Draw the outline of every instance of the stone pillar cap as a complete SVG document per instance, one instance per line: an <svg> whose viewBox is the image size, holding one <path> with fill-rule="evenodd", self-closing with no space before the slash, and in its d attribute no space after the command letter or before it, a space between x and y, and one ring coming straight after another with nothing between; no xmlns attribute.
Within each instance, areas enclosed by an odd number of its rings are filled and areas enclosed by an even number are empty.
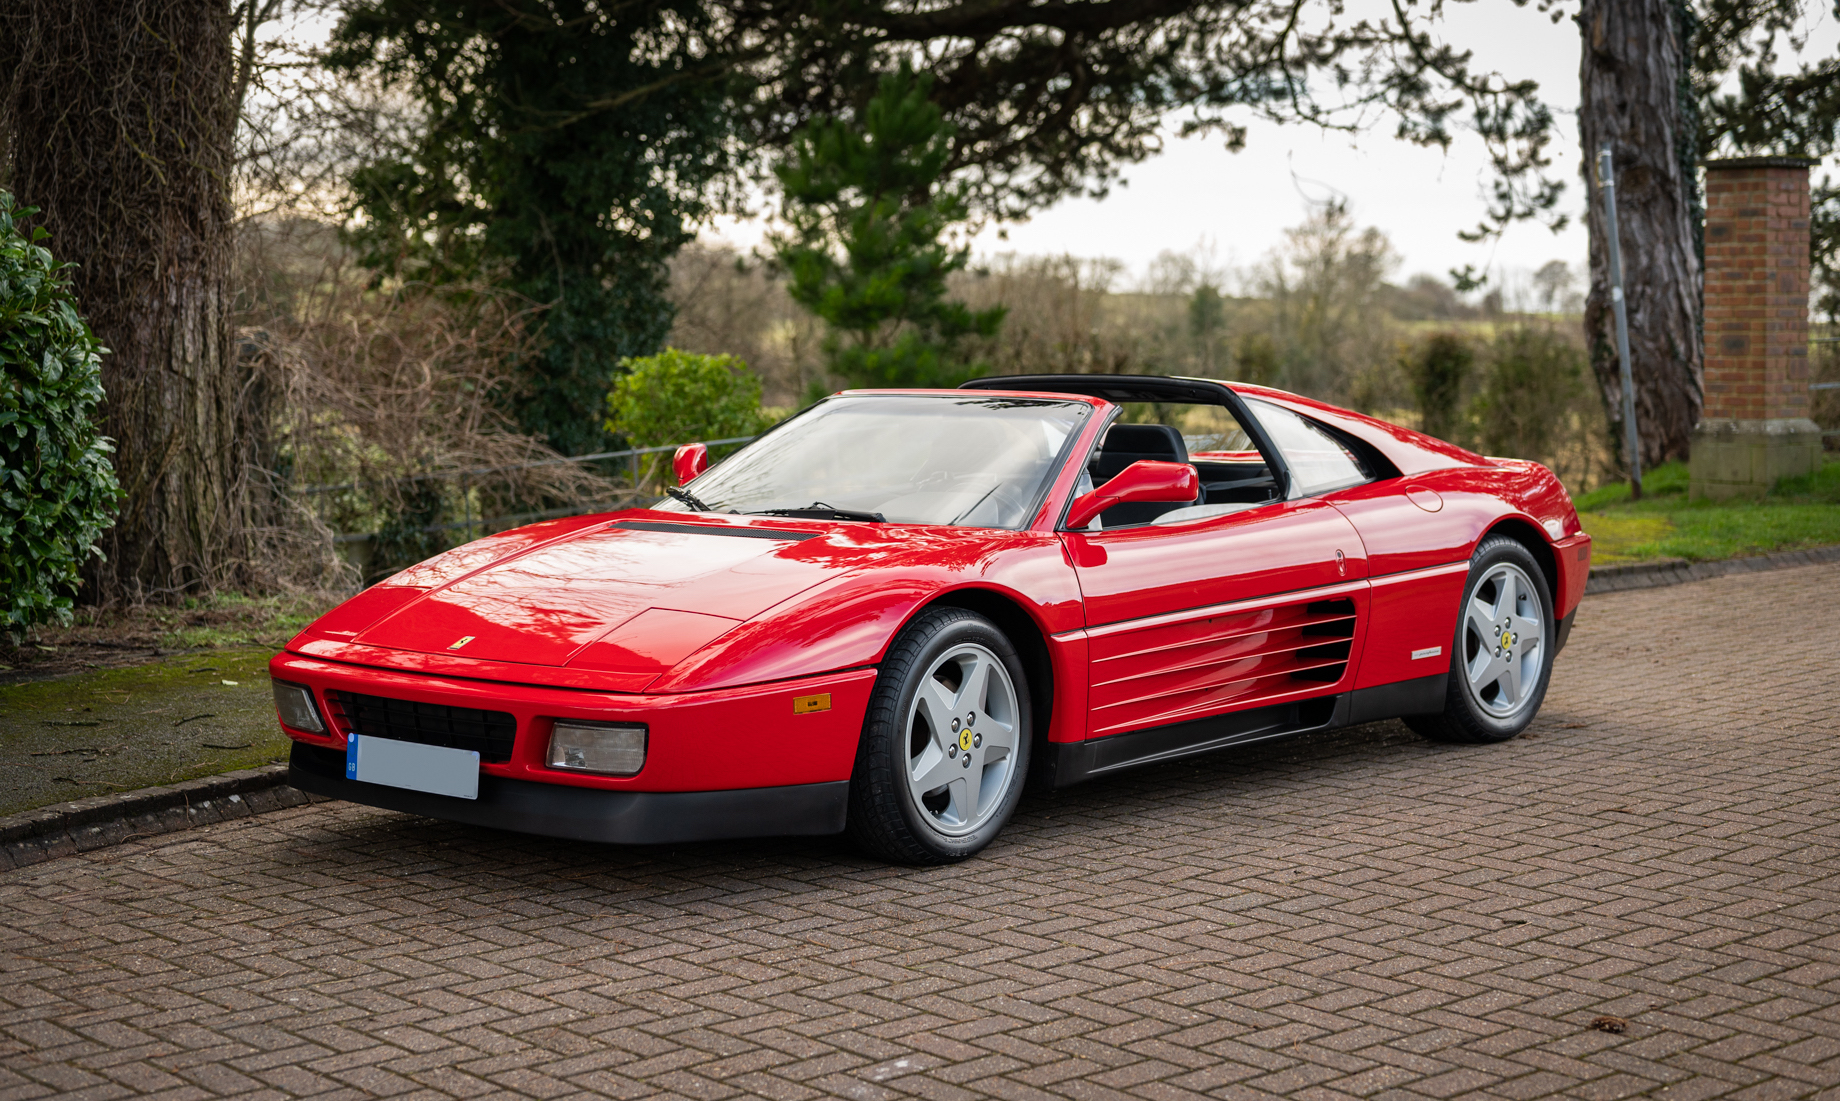
<svg viewBox="0 0 1840 1101"><path fill-rule="evenodd" d="M1762 156L1741 157L1709 160L1702 162L1707 169L1741 169L1779 167L1784 168L1806 168L1821 164L1821 158L1795 155L1766 155Z"/></svg>

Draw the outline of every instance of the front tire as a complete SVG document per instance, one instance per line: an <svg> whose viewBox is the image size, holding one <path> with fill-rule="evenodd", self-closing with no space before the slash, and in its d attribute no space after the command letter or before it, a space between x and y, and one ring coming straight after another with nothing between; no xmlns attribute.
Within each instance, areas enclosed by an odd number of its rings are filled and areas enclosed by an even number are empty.
<svg viewBox="0 0 1840 1101"><path fill-rule="evenodd" d="M913 865L940 865L964 860L989 844L1010 818L1020 798L1028 769L1032 729L1028 690L1022 663L1013 645L993 623L966 609L938 608L923 613L904 629L884 659L870 702L850 788L847 831L855 845L881 859Z"/></svg>
<svg viewBox="0 0 1840 1101"><path fill-rule="evenodd" d="M1407 717L1406 724L1429 740L1460 744L1486 744L1509 740L1523 731L1537 714L1549 683L1556 625L1552 597L1543 571L1523 543L1498 535L1485 540L1474 553L1456 628L1444 710L1440 713Z"/></svg>

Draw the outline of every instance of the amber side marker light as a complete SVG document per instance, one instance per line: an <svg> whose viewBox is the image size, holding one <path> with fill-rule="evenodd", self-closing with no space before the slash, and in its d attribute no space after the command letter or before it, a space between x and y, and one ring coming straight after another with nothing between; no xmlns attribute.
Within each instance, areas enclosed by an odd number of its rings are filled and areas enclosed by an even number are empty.
<svg viewBox="0 0 1840 1101"><path fill-rule="evenodd" d="M547 755L547 766L554 769L615 776L635 776L644 766L647 749L647 727L639 724L613 724L558 720L553 725Z"/></svg>
<svg viewBox="0 0 1840 1101"><path fill-rule="evenodd" d="M793 712L796 715L830 710L832 706L832 696L828 693L795 697L792 702Z"/></svg>

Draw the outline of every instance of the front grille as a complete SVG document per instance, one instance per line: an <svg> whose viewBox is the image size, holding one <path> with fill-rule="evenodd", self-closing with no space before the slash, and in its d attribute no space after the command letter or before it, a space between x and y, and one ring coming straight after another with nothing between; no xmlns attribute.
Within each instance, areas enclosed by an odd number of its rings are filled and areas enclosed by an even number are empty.
<svg viewBox="0 0 1840 1101"><path fill-rule="evenodd" d="M479 752L481 762L500 763L510 760L515 740L516 721L510 713L394 699L334 690L327 693L334 720L342 732Z"/></svg>

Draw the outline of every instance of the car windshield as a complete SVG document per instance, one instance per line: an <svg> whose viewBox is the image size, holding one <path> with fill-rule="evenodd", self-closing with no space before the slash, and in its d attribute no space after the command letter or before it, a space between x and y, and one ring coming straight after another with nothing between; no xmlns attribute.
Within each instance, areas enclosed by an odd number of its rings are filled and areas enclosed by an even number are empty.
<svg viewBox="0 0 1840 1101"><path fill-rule="evenodd" d="M1017 529L1028 524L1072 437L1092 407L1084 402L958 393L932 395L892 394L839 395L811 408L695 479L688 488L699 503L714 511ZM661 510L682 511L696 507L680 499L658 505Z"/></svg>

